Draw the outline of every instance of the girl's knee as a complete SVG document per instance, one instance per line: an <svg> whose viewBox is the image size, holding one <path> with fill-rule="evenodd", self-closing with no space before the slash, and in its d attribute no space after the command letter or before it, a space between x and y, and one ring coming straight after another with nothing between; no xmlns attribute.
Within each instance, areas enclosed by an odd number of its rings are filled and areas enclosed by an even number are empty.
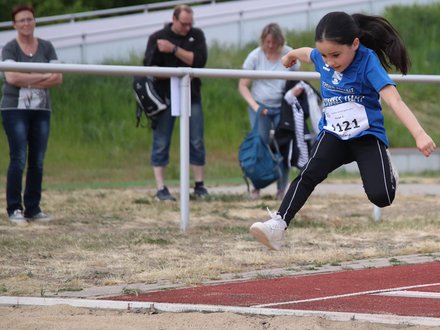
<svg viewBox="0 0 440 330"><path fill-rule="evenodd" d="M371 202L375 205L379 207L383 207L390 206L392 203L394 199L395 195L394 193L391 194L387 192L378 192L380 193L369 194L368 197Z"/></svg>

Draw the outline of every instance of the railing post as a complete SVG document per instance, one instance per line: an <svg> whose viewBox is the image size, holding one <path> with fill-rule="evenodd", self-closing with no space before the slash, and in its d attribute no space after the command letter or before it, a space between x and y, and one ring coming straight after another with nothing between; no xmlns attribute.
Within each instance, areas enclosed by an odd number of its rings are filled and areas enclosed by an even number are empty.
<svg viewBox="0 0 440 330"><path fill-rule="evenodd" d="M190 88L190 75L187 74L180 78L180 152L180 193L181 215L181 224L180 228L185 233L189 224L189 199L190 177L189 152L189 121L191 105Z"/></svg>
<svg viewBox="0 0 440 330"><path fill-rule="evenodd" d="M80 47L81 55L81 63L85 64L87 63L86 60L86 40L87 36L86 33L83 33L81 36L81 43Z"/></svg>
<svg viewBox="0 0 440 330"><path fill-rule="evenodd" d="M306 29L308 30L312 30L311 19L312 3L312 1L308 1L307 8L308 6L306 13Z"/></svg>
<svg viewBox="0 0 440 330"><path fill-rule="evenodd" d="M244 12L242 11L239 12L238 30L238 48L241 49L242 49L243 45L243 36L242 38L244 31L243 22L243 18Z"/></svg>

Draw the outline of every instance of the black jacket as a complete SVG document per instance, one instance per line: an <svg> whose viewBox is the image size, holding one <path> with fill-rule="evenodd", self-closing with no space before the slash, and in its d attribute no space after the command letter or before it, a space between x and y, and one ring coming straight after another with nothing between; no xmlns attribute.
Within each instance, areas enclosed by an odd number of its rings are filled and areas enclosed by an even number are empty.
<svg viewBox="0 0 440 330"><path fill-rule="evenodd" d="M275 138L278 144L281 155L288 166L293 166L300 168L298 163L300 152L300 148L306 148L307 157L312 144L310 131L306 120L309 118L309 106L307 93L304 92L297 97L300 109L296 109L303 112L303 123L304 131L299 133L295 124L295 116L293 106L290 104L283 98L282 102L281 111L280 122L275 131ZM285 92L286 92L295 86L300 81L286 81ZM314 90L317 95L319 96L318 92ZM306 82L306 84L311 85Z"/></svg>
<svg viewBox="0 0 440 330"><path fill-rule="evenodd" d="M197 68L202 68L206 65L207 59L207 46L203 30L193 27L186 36L181 36L174 33L171 29L171 23L167 23L164 28L151 34L148 40L143 62L143 66L177 67L190 67L190 66L181 61L173 54L160 52L157 47L157 39L164 39L168 40L179 47L186 50L194 52L194 59L192 67ZM191 99L198 102L201 98L201 82L199 78L191 78ZM164 97L170 97L170 79L157 79L157 88L160 95Z"/></svg>

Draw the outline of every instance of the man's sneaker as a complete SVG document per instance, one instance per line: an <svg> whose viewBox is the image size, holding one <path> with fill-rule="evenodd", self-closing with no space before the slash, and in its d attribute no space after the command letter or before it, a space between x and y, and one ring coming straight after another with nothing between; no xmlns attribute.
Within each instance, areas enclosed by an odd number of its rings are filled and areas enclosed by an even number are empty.
<svg viewBox="0 0 440 330"><path fill-rule="evenodd" d="M209 196L209 194L207 190L204 186L197 186L199 187L194 187L194 196L197 198L204 198L208 196Z"/></svg>
<svg viewBox="0 0 440 330"><path fill-rule="evenodd" d="M10 215L9 216L9 221L14 224L19 225L25 225L28 223L26 219L23 215L22 210L18 209L17 209Z"/></svg>
<svg viewBox="0 0 440 330"><path fill-rule="evenodd" d="M43 222L48 222L52 220L52 218L50 216L43 212L40 212L29 218L30 221Z"/></svg>
<svg viewBox="0 0 440 330"><path fill-rule="evenodd" d="M269 248L274 250L278 250L281 248L284 238L284 233L287 226L286 222L282 219L280 215L274 212L274 214L268 210L271 217L272 218L264 222L257 222L253 224L250 228L250 232L259 242L263 244Z"/></svg>
<svg viewBox="0 0 440 330"><path fill-rule="evenodd" d="M172 195L170 193L167 187L165 185L162 189L158 190L155 196L155 198L159 201L176 201L176 198Z"/></svg>

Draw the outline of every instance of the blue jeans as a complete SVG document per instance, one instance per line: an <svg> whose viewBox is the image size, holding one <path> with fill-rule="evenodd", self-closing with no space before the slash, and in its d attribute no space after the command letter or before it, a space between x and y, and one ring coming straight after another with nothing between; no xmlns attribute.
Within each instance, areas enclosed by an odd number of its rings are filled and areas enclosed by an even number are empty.
<svg viewBox="0 0 440 330"><path fill-rule="evenodd" d="M264 116L260 116L259 120L258 131L260 135L266 143L270 143L270 133L271 129L275 130L280 122L281 108L272 108L264 106L268 110L268 114ZM278 191L284 191L287 187L288 183L289 171L289 167L283 161L280 166L281 170L281 176L277 182L277 187ZM257 113L249 106L248 111L249 118L252 129L253 127Z"/></svg>
<svg viewBox="0 0 440 330"><path fill-rule="evenodd" d="M157 125L153 132L153 143L151 157L151 165L158 167L163 167L169 164L169 152L171 141L174 124L176 117L171 116L171 112L169 109L163 112L157 119ZM191 106L190 127L190 164L193 165L201 166L205 165L204 127L204 120L201 102L192 102Z"/></svg>
<svg viewBox="0 0 440 330"><path fill-rule="evenodd" d="M43 169L43 163L49 136L51 111L29 110L7 110L1 112L3 124L8 140L10 161L7 173L6 198L8 216L18 209L23 210L22 197L22 181L26 160L28 163L25 187L23 198L25 217L31 217L41 212L40 205L42 187Z"/></svg>

